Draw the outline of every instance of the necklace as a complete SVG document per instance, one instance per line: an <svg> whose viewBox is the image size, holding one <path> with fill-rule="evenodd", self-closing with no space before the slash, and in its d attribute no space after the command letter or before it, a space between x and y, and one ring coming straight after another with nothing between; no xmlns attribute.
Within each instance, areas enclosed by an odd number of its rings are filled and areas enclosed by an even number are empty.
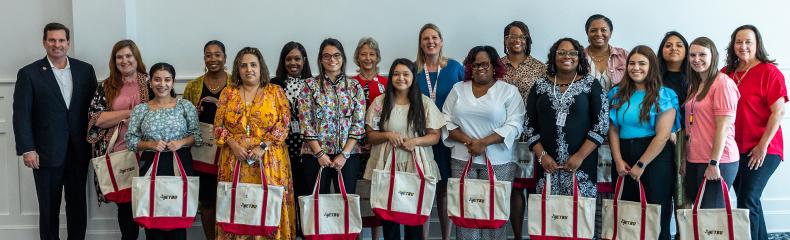
<svg viewBox="0 0 790 240"><path fill-rule="evenodd" d="M248 102L247 102L245 94L246 90L244 88L240 88L241 93L242 110L243 114L240 120L241 125L244 126L245 130L245 134L249 137L251 136L251 132L252 128L250 122L251 115L252 109L251 111L251 106L257 96L260 89L260 87L257 87L254 96L253 94L253 99Z"/></svg>
<svg viewBox="0 0 790 240"><path fill-rule="evenodd" d="M362 79L365 80L377 80L376 75L378 75L374 72L372 72L372 74L368 76L364 72L360 72L359 74Z"/></svg>
<svg viewBox="0 0 790 240"><path fill-rule="evenodd" d="M224 87L225 85L224 81L220 80L215 82L219 82L215 85L217 86L212 87L209 83L211 82L209 77L207 75L204 82L204 83L211 93L216 93Z"/></svg>
<svg viewBox="0 0 790 240"><path fill-rule="evenodd" d="M601 54L603 55L596 56L592 54L592 51L588 51L590 52L590 56L594 62L598 63L602 62L606 59L608 59L611 54L611 48L606 47L608 48L607 49L606 54Z"/></svg>
<svg viewBox="0 0 790 240"><path fill-rule="evenodd" d="M746 70L743 74L739 76L737 75L737 71L735 71L731 74L734 76L731 76L737 80L737 86L739 87L742 82L742 81L749 72L756 64L749 64Z"/></svg>

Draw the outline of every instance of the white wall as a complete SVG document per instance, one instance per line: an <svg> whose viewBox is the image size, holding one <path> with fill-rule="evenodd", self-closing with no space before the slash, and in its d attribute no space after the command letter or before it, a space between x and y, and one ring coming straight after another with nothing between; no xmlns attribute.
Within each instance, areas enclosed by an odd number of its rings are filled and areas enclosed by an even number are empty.
<svg viewBox="0 0 790 240"><path fill-rule="evenodd" d="M679 0L651 1L638 0L592 1L577 0L559 1L520 1L516 0L482 1L461 0L447 1L404 0L398 1L332 0L302 0L280 1L243 0L227 1L205 0L115 0L0 0L0 38L4 46L0 51L0 105L0 152L6 161L0 162L0 192L11 192L0 198L0 234L35 228L35 200L29 170L14 160L12 134L10 130L10 100L16 72L20 67L44 56L41 46L41 28L48 22L59 21L73 29L71 55L94 64L100 80L107 76L107 64L112 45L120 39L131 38L137 42L148 66L161 60L175 65L181 83L202 73L202 47L207 40L218 39L228 46L229 62L241 47L252 46L262 49L272 74L282 45L288 41L298 41L306 46L314 72L318 47L323 38L334 37L342 41L350 58L360 37L371 36L379 41L383 58L380 68L385 72L393 59L400 57L415 58L417 46L417 32L424 23L431 22L442 28L445 44L445 54L460 61L471 47L478 45L491 45L502 51L502 33L504 25L516 19L529 24L533 39L533 56L545 61L549 46L557 39L566 36L575 38L586 45L583 25L588 15L602 12L614 21L612 45L629 49L641 43L656 48L666 30L679 30L690 41L697 36L708 36L716 42L722 57L732 29L742 24L755 24L762 31L766 48L785 73L790 73L790 47L786 43L790 38L786 25L790 20L786 13L789 4L782 1L684 1ZM781 184L790 181L790 171L782 164L769 184L763 198L770 231L790 231L790 222L781 220L790 217L790 194ZM93 216L98 224L92 227L95 234L114 234L113 208L95 208L95 203L91 202ZM346 70L352 74L356 68L351 61Z"/></svg>

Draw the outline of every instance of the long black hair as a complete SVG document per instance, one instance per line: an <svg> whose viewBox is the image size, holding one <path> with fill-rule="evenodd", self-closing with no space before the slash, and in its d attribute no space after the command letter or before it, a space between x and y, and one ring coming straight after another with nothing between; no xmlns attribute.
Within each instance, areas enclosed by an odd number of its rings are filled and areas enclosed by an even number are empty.
<svg viewBox="0 0 790 240"><path fill-rule="evenodd" d="M426 127L426 122L425 107L422 100L423 96L416 81L413 80L416 73L416 64L408 59L402 58L398 59L394 60L389 71L388 76L393 77L393 73L397 65L404 65L411 71L413 79L412 83L408 90L407 96L410 104L407 116L408 126L412 131L416 132L419 137L423 136L427 134ZM383 130L386 122L390 117L392 109L395 104L395 89L393 85L393 79L389 80L383 97L383 105L378 128Z"/></svg>
<svg viewBox="0 0 790 240"><path fill-rule="evenodd" d="M681 64L681 74L685 74L684 70L688 67L688 54L689 45L687 41L682 34L676 31L668 31L665 35L657 49L656 48L657 54L657 59L659 64L659 68L663 76L668 70L666 62L663 56L663 50L664 46L670 37L674 36L680 39L684 46L686 53L683 57L685 57Z"/></svg>
<svg viewBox="0 0 790 240"><path fill-rule="evenodd" d="M274 77L271 82L285 88L285 81L288 77L285 61L286 56L293 50L296 49L301 53L303 60L303 66L299 78L307 78L312 77L312 75L308 59L306 50L303 45L298 42L290 41L284 45L282 49L279 57L278 64Z"/></svg>
<svg viewBox="0 0 790 240"><path fill-rule="evenodd" d="M727 66L726 74L730 74L736 71L737 66L739 62L739 58L735 53L735 40L737 33L743 30L750 30L754 33L755 37L756 45L756 51L755 58L759 60L762 63L770 63L776 65L775 61L768 58L769 54L767 52L764 47L763 40L759 31L755 26L751 25L742 25L734 30L731 35L731 40L728 46L727 51L726 68Z"/></svg>

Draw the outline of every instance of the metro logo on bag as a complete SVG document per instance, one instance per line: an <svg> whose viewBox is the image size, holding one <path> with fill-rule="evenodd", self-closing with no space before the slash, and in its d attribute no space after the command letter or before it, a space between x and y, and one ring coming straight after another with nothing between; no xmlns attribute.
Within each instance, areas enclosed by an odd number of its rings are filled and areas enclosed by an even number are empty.
<svg viewBox="0 0 790 240"><path fill-rule="evenodd" d="M360 212L360 196L347 193L344 185L342 171L337 171L338 183L341 194L319 194L321 174L325 168L321 167L318 173L312 195L299 196L300 212L302 228L305 240L356 240L362 229L362 220Z"/></svg>
<svg viewBox="0 0 790 240"><path fill-rule="evenodd" d="M284 190L284 186L269 185L263 167L260 167L260 173L261 183L239 183L240 175L241 161L236 161L233 172L233 180L229 182L222 181L218 183L217 188L216 221L220 228L227 232L242 235L271 236L278 229L281 221L282 205ZM259 166L264 166L263 162L259 160Z"/></svg>
<svg viewBox="0 0 790 240"><path fill-rule="evenodd" d="M592 239L595 225L596 199L581 197L579 192L577 180L575 176L575 172L572 172L573 186L573 196L555 195L551 195L552 181L552 175L546 172L545 184L542 193L538 194L530 194L528 200L528 231L530 239L537 240L560 239Z"/></svg>
<svg viewBox="0 0 790 240"><path fill-rule="evenodd" d="M623 176L619 176L616 183L614 199L604 199L602 206L603 221L602 238L614 240L618 239L625 240L643 240L658 239L661 228L660 224L661 206L656 204L648 204L646 201L645 192L641 182L637 180L640 199L639 202L625 201L620 199L622 195L624 181L631 180Z"/></svg>
<svg viewBox="0 0 790 240"><path fill-rule="evenodd" d="M155 152L153 163L144 176L138 177L134 177L132 183L132 205L134 220L146 229L151 229L170 230L184 228L188 228L192 226L197 210L197 205L199 190L199 177L187 176L180 158L176 152L171 152L173 156L175 176L157 176L157 168L159 164L159 160L162 152Z"/></svg>
<svg viewBox="0 0 790 240"><path fill-rule="evenodd" d="M119 129L126 121L122 121L115 129L111 138L108 143L106 152L104 155L91 159L91 161L99 188L106 200L118 203L127 203L131 201L132 178L139 176L139 170L138 155L134 152L127 150L123 150L111 153L117 141L119 134Z"/></svg>
<svg viewBox="0 0 790 240"><path fill-rule="evenodd" d="M467 174L471 168L472 164L472 158L468 160L460 178L449 178L447 194L448 214L450 219L455 225L466 228L487 229L495 229L500 228L509 221L510 206L511 182L497 180L489 159L485 156L488 179L466 179Z"/></svg>
<svg viewBox="0 0 790 240"><path fill-rule="evenodd" d="M216 140L214 136L214 128L212 124L202 123L202 121L199 125L201 132L201 136L203 136L203 144L200 146L192 146L191 151L193 158L193 166L195 171L212 174L217 174L217 165L220 155L220 151L216 144Z"/></svg>
<svg viewBox="0 0 790 240"><path fill-rule="evenodd" d="M411 151L411 160L415 165L416 173L396 171L396 156L395 151L402 151L390 146L391 152L391 160L386 163L383 170L379 169L375 169L372 177L371 198L371 206L372 210L380 219L397 223L409 226L418 226L424 224L429 218L434 197L437 179L433 177L425 177L422 167L417 160L415 152Z"/></svg>
<svg viewBox="0 0 790 240"><path fill-rule="evenodd" d="M725 209L699 209L699 205L704 195L707 180L703 179L699 189L692 209L678 209L677 212L678 231L681 239L696 240L751 240L749 213L749 209L733 209L730 202L729 194L727 185L722 179L720 182L725 205Z"/></svg>

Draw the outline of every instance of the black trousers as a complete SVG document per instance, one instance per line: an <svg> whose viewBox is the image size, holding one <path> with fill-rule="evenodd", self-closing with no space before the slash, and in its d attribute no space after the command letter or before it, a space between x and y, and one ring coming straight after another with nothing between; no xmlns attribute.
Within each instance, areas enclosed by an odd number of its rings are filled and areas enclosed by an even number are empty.
<svg viewBox="0 0 790 240"><path fill-rule="evenodd" d="M350 158L346 160L346 162L341 170L344 177L344 185L347 193L355 193L357 178L359 174L361 165L358 154L352 154ZM318 173L321 167L316 158L310 155L302 155L304 170L305 181L310 192L307 194L312 194L313 187L318 176ZM330 193L330 180L335 186L339 186L337 175L338 173L336 169L332 168L325 168L322 173L320 179L320 185L319 193L324 194ZM334 159L336 155L329 155L330 159ZM336 192L340 192L339 188L336 187Z"/></svg>
<svg viewBox="0 0 790 240"><path fill-rule="evenodd" d="M186 229L177 229L169 231L165 231L156 229L145 229L146 239L149 240L186 240L187 238ZM157 167L157 176L174 176L174 172L178 167L174 165L173 158L174 154L171 152L162 152L159 157L159 163ZM188 176L195 176L193 170L192 158L190 148L186 147L180 149L175 152L179 157L184 167L184 169ZM155 152L146 151L141 154L141 161L140 176L144 175L153 163Z"/></svg>
<svg viewBox="0 0 790 240"><path fill-rule="evenodd" d="M87 159L76 159L73 145L69 144L67 152L65 164L63 166L51 167L42 167L33 170L33 174L39 206L39 232L41 240L59 239L59 221L61 198L65 199L65 205L67 224L67 239L81 240L85 238L87 222L86 183L87 173L89 164Z"/></svg>
<svg viewBox="0 0 790 240"><path fill-rule="evenodd" d="M423 238L423 225L417 226L404 226L404 238L401 238L400 230L401 226L400 224L388 221L382 221L383 236L385 240L399 240L403 239L408 240L418 240Z"/></svg>
<svg viewBox="0 0 790 240"><path fill-rule="evenodd" d="M131 202L127 203L116 203L117 207L117 214L118 222L121 233L121 240L134 240L138 239L139 233L139 228L138 224L134 221L133 216L132 206Z"/></svg>
<svg viewBox="0 0 790 240"><path fill-rule="evenodd" d="M661 214L660 219L661 231L658 239L663 240L670 240L670 222L673 211L672 199L674 191L674 166L673 153L670 141L667 143L660 153L646 167L640 179L645 190L646 201L651 204L657 204L661 206ZM646 151L653 138L654 137L644 137L646 138L624 139L620 139L620 152L624 160L629 166L633 166ZM639 191L637 182L629 176L624 176L622 196L621 199L629 201L639 201ZM617 170L613 166L612 171L612 176L618 176ZM613 181L613 188L616 187L616 181Z"/></svg>

